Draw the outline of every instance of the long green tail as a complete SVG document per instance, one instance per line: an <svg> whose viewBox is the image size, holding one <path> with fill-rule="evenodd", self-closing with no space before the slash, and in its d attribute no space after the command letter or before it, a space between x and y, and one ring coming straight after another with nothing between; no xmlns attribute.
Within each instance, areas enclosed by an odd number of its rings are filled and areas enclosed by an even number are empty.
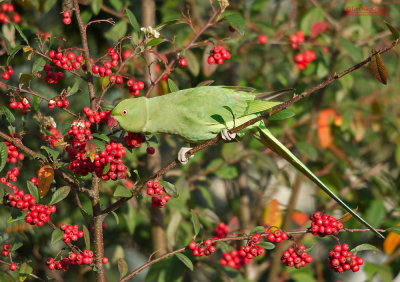
<svg viewBox="0 0 400 282"><path fill-rule="evenodd" d="M268 129L258 127L258 129L260 136L256 136L261 138L258 140L261 142L273 151L285 159L305 175L332 198L361 223L366 226L378 236L382 238L386 238L367 222L357 214L349 207L336 195L316 176L288 149L277 139L274 137Z"/></svg>

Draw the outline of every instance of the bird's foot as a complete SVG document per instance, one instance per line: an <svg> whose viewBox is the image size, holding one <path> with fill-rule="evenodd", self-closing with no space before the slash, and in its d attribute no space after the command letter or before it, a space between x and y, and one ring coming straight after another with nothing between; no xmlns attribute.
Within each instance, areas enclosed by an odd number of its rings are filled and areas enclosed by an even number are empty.
<svg viewBox="0 0 400 282"><path fill-rule="evenodd" d="M229 129L224 128L221 132L221 136L224 141L231 141L236 138L236 133L231 133L227 130Z"/></svg>
<svg viewBox="0 0 400 282"><path fill-rule="evenodd" d="M186 156L186 153L192 149L191 147L183 147L179 150L178 155L178 159L181 164L187 164L189 160ZM194 156L195 155L190 155L189 158L193 158Z"/></svg>

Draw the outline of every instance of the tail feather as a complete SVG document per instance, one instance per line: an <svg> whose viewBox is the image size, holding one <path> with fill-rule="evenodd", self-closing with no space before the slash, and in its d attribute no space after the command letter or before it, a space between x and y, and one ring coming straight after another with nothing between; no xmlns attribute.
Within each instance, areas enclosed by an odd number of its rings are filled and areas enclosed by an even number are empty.
<svg viewBox="0 0 400 282"><path fill-rule="evenodd" d="M257 139L273 151L284 158L295 167L305 175L347 211L360 222L367 227L372 231L379 237L384 238L384 236L373 227L361 217L357 214L348 206L335 194L316 176L288 149L277 139L274 137L268 129L258 127L259 135Z"/></svg>

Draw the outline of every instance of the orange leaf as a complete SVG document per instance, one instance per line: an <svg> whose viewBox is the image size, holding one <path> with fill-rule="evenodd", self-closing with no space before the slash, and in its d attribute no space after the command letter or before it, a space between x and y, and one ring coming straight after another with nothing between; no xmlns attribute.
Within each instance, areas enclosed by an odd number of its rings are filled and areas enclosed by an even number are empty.
<svg viewBox="0 0 400 282"><path fill-rule="evenodd" d="M295 223L299 226L301 226L305 224L308 220L309 218L307 214L303 212L295 211L294 211L292 215L292 218Z"/></svg>
<svg viewBox="0 0 400 282"><path fill-rule="evenodd" d="M353 216L348 212L342 216L338 221L342 222L343 223L348 222L346 221L350 220ZM358 208L358 207L352 210L355 212L357 212Z"/></svg>
<svg viewBox="0 0 400 282"><path fill-rule="evenodd" d="M42 198L46 195L49 190L51 184L54 178L54 171L52 167L48 165L45 165L39 169L38 176L38 187L40 198Z"/></svg>
<svg viewBox="0 0 400 282"><path fill-rule="evenodd" d="M278 200L274 199L272 199L266 206L264 212L263 221L263 225L268 225L273 226L280 227L282 223L282 210L280 209Z"/></svg>
<svg viewBox="0 0 400 282"><path fill-rule="evenodd" d="M96 154L97 149L95 144L92 142L88 140L86 142L85 150L88 154L91 161L92 162L93 162Z"/></svg>
<svg viewBox="0 0 400 282"><path fill-rule="evenodd" d="M318 135L320 142L322 148L327 148L331 145L333 141L330 127L326 126L328 127L324 127L318 128L317 133L318 131Z"/></svg>
<svg viewBox="0 0 400 282"><path fill-rule="evenodd" d="M400 235L394 232L390 232L387 236L385 240L384 239L383 249L386 254L390 254L393 253L397 246L399 245L400 241Z"/></svg>
<svg viewBox="0 0 400 282"><path fill-rule="evenodd" d="M377 55L372 56L370 62L369 66L372 73L377 80L382 83L386 85L387 83L387 72L383 62L381 58L379 53L375 54ZM371 53L375 53L377 51L373 49Z"/></svg>

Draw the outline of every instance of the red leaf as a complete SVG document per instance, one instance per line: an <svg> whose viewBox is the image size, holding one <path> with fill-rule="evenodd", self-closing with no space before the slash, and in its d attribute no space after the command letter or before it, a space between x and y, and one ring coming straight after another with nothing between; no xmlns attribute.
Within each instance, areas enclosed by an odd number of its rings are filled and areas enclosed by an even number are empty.
<svg viewBox="0 0 400 282"><path fill-rule="evenodd" d="M310 34L310 38L314 38L318 36L321 33L326 31L329 27L327 23L322 21L321 22L317 22L312 26Z"/></svg>

